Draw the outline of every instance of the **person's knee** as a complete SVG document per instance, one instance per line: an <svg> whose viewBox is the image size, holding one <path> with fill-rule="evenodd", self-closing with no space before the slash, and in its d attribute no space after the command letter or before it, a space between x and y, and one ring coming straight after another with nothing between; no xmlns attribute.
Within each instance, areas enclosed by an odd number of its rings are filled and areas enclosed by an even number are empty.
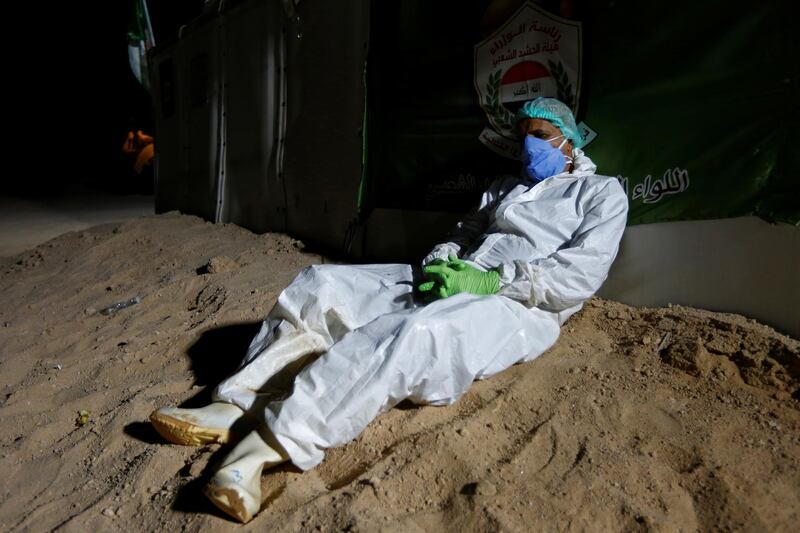
<svg viewBox="0 0 800 533"><path fill-rule="evenodd" d="M304 268L301 274L303 277L310 278L316 278L322 276L324 273L324 265L311 265L305 268Z"/></svg>
<svg viewBox="0 0 800 533"><path fill-rule="evenodd" d="M320 288L330 283L331 277L329 273L328 265L311 265L302 270L293 284L297 289L302 288L308 292L315 292Z"/></svg>
<svg viewBox="0 0 800 533"><path fill-rule="evenodd" d="M345 265L318 264L307 267L303 270L303 275L309 279L321 284L327 283L348 273L343 271L348 267Z"/></svg>
<svg viewBox="0 0 800 533"><path fill-rule="evenodd" d="M435 314L414 313L407 317L403 325L403 332L418 335L432 335L433 332L442 331L443 328L448 326L448 321L439 315Z"/></svg>

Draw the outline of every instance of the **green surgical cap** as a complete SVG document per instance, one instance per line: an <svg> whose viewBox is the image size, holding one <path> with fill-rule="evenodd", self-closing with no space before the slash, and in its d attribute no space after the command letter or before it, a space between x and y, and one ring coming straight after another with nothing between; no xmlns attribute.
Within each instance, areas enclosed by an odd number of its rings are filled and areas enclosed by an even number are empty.
<svg viewBox="0 0 800 533"><path fill-rule="evenodd" d="M518 123L525 119L534 119L536 118L546 120L558 127L566 138L573 143L573 147L580 148L583 144L583 139L577 126L571 110L564 104L560 101L554 98L539 97L535 99L525 102L517 113L515 123Z"/></svg>

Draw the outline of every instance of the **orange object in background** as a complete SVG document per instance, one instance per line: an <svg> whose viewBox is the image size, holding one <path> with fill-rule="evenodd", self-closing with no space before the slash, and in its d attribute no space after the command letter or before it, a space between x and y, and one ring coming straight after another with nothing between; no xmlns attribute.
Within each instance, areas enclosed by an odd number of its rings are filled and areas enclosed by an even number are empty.
<svg viewBox="0 0 800 533"><path fill-rule="evenodd" d="M134 156L136 158L132 169L138 174L141 174L145 166L150 165L154 156L154 150L153 137L145 134L139 129L135 134L131 130L127 135L122 147L122 152L127 155Z"/></svg>
<svg viewBox="0 0 800 533"><path fill-rule="evenodd" d="M150 165L154 156L154 146L151 142L141 150L135 161L134 166L134 170L137 174L141 174L143 169L145 165Z"/></svg>

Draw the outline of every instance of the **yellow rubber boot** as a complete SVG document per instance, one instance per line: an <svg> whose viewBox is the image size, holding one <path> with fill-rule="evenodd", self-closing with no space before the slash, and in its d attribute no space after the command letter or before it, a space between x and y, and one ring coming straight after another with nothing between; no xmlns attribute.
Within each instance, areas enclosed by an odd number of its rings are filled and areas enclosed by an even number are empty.
<svg viewBox="0 0 800 533"><path fill-rule="evenodd" d="M197 446L212 443L229 443L232 437L230 428L245 413L237 406L229 403L215 402L204 407L195 409L186 409L171 407L167 407L156 410L150 416L150 420L156 430L167 440L175 444Z"/></svg>
<svg viewBox="0 0 800 533"><path fill-rule="evenodd" d="M261 475L264 467L271 468L289 459L268 445L258 431L252 431L243 440L239 442L223 461L222 465L209 482L205 489L206 496L221 510L243 523L250 521L261 508Z"/></svg>

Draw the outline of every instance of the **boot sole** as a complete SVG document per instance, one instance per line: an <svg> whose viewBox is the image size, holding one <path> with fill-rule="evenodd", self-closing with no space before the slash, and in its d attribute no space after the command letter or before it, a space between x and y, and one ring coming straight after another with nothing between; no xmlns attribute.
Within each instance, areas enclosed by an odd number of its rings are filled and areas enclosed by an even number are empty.
<svg viewBox="0 0 800 533"><path fill-rule="evenodd" d="M150 416L150 421L158 433L168 441L175 444L191 446L199 446L207 444L216 443L224 444L230 442L231 438L231 433L228 429L211 428L201 427L174 417L156 412L153 412Z"/></svg>
<svg viewBox="0 0 800 533"><path fill-rule="evenodd" d="M204 490L205 494L215 506L228 515L243 523L247 523L253 518L253 514L247 511L243 500L235 490L217 486L207 485Z"/></svg>

